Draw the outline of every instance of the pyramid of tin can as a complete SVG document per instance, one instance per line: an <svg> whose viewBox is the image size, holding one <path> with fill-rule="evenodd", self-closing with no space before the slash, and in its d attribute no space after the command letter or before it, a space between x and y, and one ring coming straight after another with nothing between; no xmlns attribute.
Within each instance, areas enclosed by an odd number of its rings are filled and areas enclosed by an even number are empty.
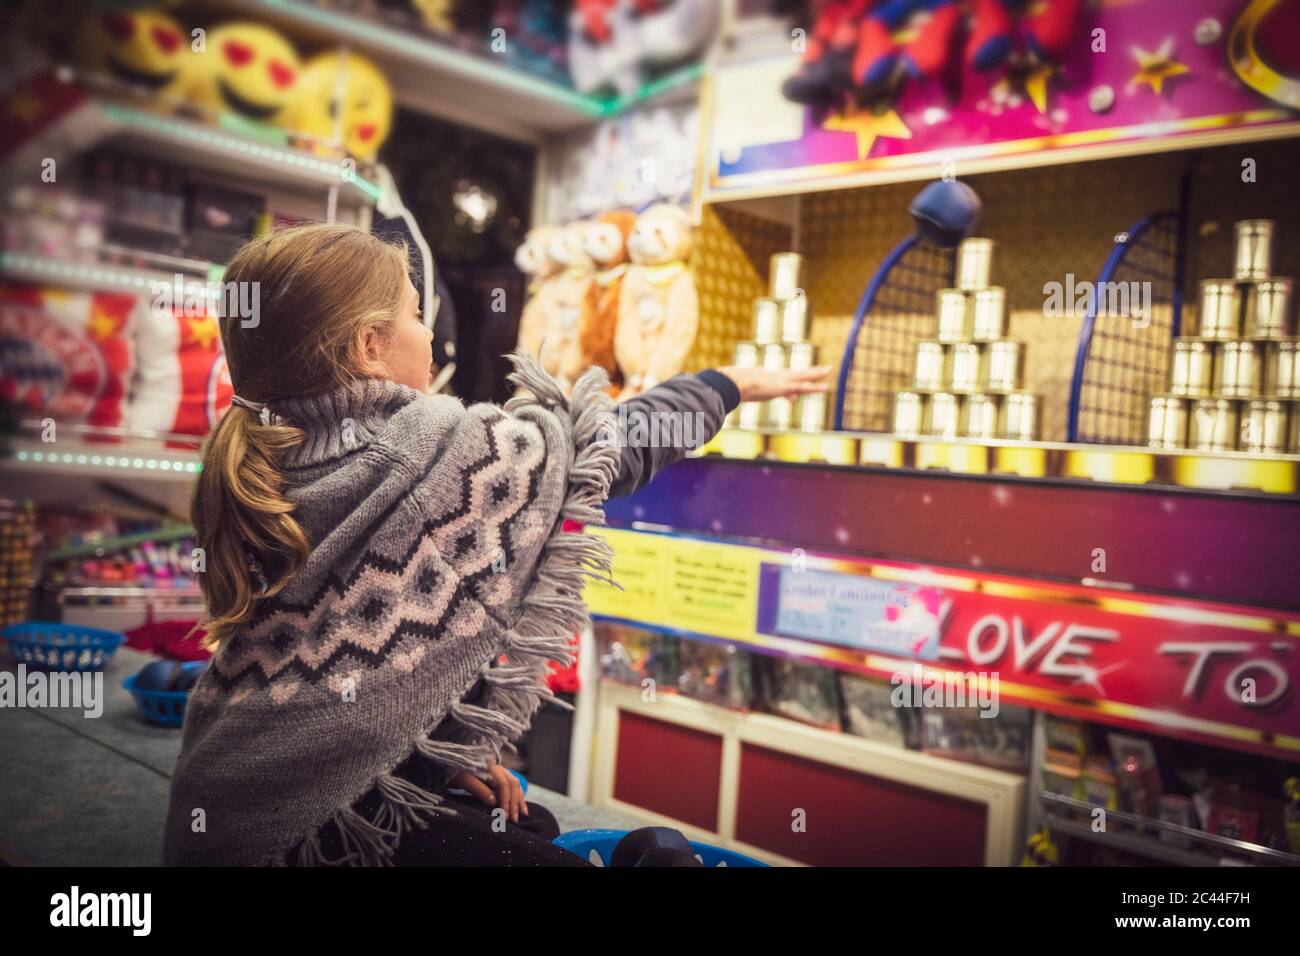
<svg viewBox="0 0 1300 956"><path fill-rule="evenodd" d="M1292 279L1272 276L1274 223L1268 220L1244 220L1235 225L1235 262L1233 278L1203 280L1200 285L1198 334L1174 339L1167 392L1151 397L1148 431L1149 447L1203 451L1241 451L1259 454L1300 453L1300 358L1292 312Z"/></svg>
<svg viewBox="0 0 1300 956"><path fill-rule="evenodd" d="M735 358L737 366L776 369L802 369L816 365L816 348L807 338L809 326L808 300L802 285L802 256L792 252L780 252L771 256L768 295L754 300L753 340L737 344ZM733 427L745 429L764 427L783 430L822 431L826 425L826 394L817 392L795 400L784 398L761 402L742 403L732 414L729 424Z"/></svg>
<svg viewBox="0 0 1300 956"><path fill-rule="evenodd" d="M956 288L939 290L936 300L937 324L935 338L918 343L912 387L895 394L893 432L903 437L932 436L952 438L1035 440L1038 432L1039 397L1023 390L1024 342L1006 337L1007 311L1005 288L990 284L994 244L989 238L968 238L958 246Z"/></svg>

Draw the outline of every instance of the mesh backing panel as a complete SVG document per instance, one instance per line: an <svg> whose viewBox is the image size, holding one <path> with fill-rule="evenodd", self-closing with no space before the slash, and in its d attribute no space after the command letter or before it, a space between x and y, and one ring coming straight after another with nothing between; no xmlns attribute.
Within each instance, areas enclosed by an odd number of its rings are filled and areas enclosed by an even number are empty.
<svg viewBox="0 0 1300 956"><path fill-rule="evenodd" d="M1078 441L1117 444L1139 444L1143 442L1149 397L1166 386L1172 330L1175 265L1178 227L1177 215L1163 213L1121 244L1121 257L1113 271L1102 279L1115 283L1150 283L1152 307L1149 326L1123 315L1097 315L1085 363L1079 406Z"/></svg>
<svg viewBox="0 0 1300 956"><path fill-rule="evenodd" d="M893 394L911 384L915 367L916 346L921 341L933 338L937 332L936 292L951 285L953 254L950 250L941 250L916 242L909 247L888 271L863 322L854 349L851 368L845 386L843 428L884 433L891 429Z"/></svg>

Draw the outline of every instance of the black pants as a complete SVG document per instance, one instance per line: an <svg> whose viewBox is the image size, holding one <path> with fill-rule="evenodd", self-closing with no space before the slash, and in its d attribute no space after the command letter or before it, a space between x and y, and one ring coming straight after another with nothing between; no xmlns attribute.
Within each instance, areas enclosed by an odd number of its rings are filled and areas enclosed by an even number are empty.
<svg viewBox="0 0 1300 956"><path fill-rule="evenodd" d="M529 816L521 816L518 824L507 821L502 830L494 830L491 809L467 794L445 793L443 801L457 811L456 816L436 815L423 829L407 831L391 861L398 867L541 867L590 865L584 860L550 842L561 832L556 819L544 806L529 802ZM336 859L344 855L336 830L327 826L319 835L325 859ZM368 818L372 817L371 794L355 807ZM290 864L296 857L296 851L289 854Z"/></svg>

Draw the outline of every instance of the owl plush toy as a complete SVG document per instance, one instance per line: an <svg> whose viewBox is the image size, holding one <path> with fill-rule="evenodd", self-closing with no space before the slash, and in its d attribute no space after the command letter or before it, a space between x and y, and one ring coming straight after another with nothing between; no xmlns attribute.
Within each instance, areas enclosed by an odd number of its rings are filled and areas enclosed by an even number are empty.
<svg viewBox="0 0 1300 956"><path fill-rule="evenodd" d="M627 245L631 262L620 291L614 354L626 381L621 397L630 397L681 372L695 340L699 322L698 297L686 262L691 250L691 223L683 209L659 203L638 216Z"/></svg>
<svg viewBox="0 0 1300 956"><path fill-rule="evenodd" d="M594 365L605 369L617 385L620 380L614 353L614 339L618 318L618 305L623 280L627 270L627 242L637 217L629 211L615 210L603 214L587 226L584 239L585 251L594 264L595 271L592 282L591 307L583 312L577 334L562 364L561 372L569 381L574 381L589 367Z"/></svg>
<svg viewBox="0 0 1300 956"><path fill-rule="evenodd" d="M528 298L522 310L519 326L518 350L537 358L546 330L546 301L549 296L544 292L559 271L559 264L550 256L549 245L560 229L551 225L542 225L530 229L524 241L516 251L514 259L517 268L528 277Z"/></svg>

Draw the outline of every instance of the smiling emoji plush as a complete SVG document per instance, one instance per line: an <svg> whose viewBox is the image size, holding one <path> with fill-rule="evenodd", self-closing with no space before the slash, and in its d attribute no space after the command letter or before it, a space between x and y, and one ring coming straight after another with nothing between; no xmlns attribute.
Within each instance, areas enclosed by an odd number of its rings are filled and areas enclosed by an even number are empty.
<svg viewBox="0 0 1300 956"><path fill-rule="evenodd" d="M348 153L359 160L372 159L389 134L393 113L393 98L387 79L373 62L354 53L343 55L331 52L321 54L309 60L303 69L293 105L288 109L285 125L312 138L312 147L318 151L329 151L321 143L340 140Z"/></svg>
<svg viewBox="0 0 1300 956"><path fill-rule="evenodd" d="M164 13L146 10L108 11L89 19L82 43L81 59L92 70L109 75L121 82L136 88L159 94L178 94L186 83L187 69L192 63L189 37L177 21Z"/></svg>
<svg viewBox="0 0 1300 956"><path fill-rule="evenodd" d="M189 90L189 97L199 105L216 110L228 110L248 119L266 122L276 121L293 101L301 73L301 63L292 45L279 32L255 23L230 21L208 30L204 51L194 55L196 66Z"/></svg>

